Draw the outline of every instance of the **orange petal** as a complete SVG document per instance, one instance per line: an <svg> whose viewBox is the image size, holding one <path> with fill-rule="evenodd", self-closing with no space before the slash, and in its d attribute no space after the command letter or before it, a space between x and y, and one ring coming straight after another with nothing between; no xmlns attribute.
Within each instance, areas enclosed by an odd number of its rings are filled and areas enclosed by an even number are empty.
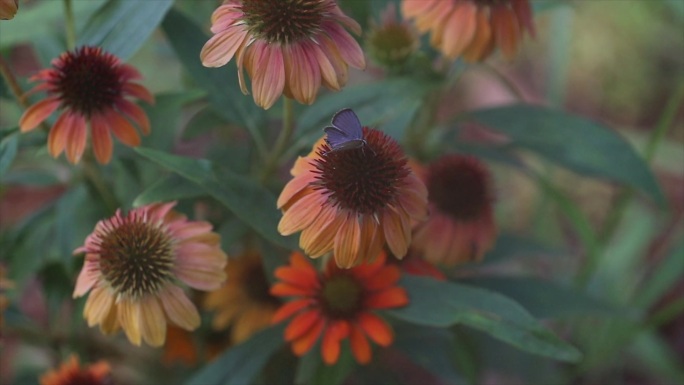
<svg viewBox="0 0 684 385"><path fill-rule="evenodd" d="M301 235L299 244L302 249L314 258L332 249L333 245L333 240L341 221L336 221L338 214L337 209L332 207L327 206L322 208L319 214L309 227L303 230Z"/></svg>
<svg viewBox="0 0 684 385"><path fill-rule="evenodd" d="M280 209L290 202L292 198L309 186L312 181L312 179L306 176L302 176L300 177L296 177L286 184L281 193L278 199L277 204L277 208Z"/></svg>
<svg viewBox="0 0 684 385"><path fill-rule="evenodd" d="M121 142L128 146L133 147L140 145L140 137L131 123L117 112L110 110L105 113L105 120L106 118L114 134Z"/></svg>
<svg viewBox="0 0 684 385"><path fill-rule="evenodd" d="M319 66L322 79L324 85L329 88L336 91L342 89L338 81L337 74L333 65L326 54L323 51L318 44L310 44L311 53L312 51L315 56L315 59Z"/></svg>
<svg viewBox="0 0 684 385"><path fill-rule="evenodd" d="M286 82L290 89L294 98L301 103L310 105L314 102L317 92L320 87L321 76L320 71L320 67L313 52L306 42L299 44L293 44L289 46L288 58L290 63L290 67L287 74L288 78Z"/></svg>
<svg viewBox="0 0 684 385"><path fill-rule="evenodd" d="M491 23L496 41L497 44L500 48L506 58L510 60L514 58L517 51L518 42L520 37L520 32L517 18L513 10L503 5L498 6L494 6L491 15Z"/></svg>
<svg viewBox="0 0 684 385"><path fill-rule="evenodd" d="M85 119L81 116L76 114L73 114L70 120L71 127L68 131L66 141L66 155L69 162L73 164L78 163L84 152L86 144L87 134L87 127Z"/></svg>
<svg viewBox="0 0 684 385"><path fill-rule="evenodd" d="M141 343L140 305L137 301L129 298L121 298L117 304L118 306L118 315L119 321L127 337L131 343L139 347Z"/></svg>
<svg viewBox="0 0 684 385"><path fill-rule="evenodd" d="M271 322L274 324L279 323L293 315L299 311L311 305L312 303L311 299L305 298L307 299L301 299L289 302L281 306L276 312L273 317Z"/></svg>
<svg viewBox="0 0 684 385"><path fill-rule="evenodd" d="M405 231L401 216L400 214L388 208L384 210L381 221L383 228L385 238L391 251L396 257L400 258L407 254L408 247L408 241L405 237Z"/></svg>
<svg viewBox="0 0 684 385"><path fill-rule="evenodd" d="M362 313L357 317L358 324L366 334L371 339L376 343L381 346L387 347L393 342L393 333L391 328L384 320L372 313Z"/></svg>
<svg viewBox="0 0 684 385"><path fill-rule="evenodd" d="M286 341L292 341L301 337L316 324L321 317L320 311L317 309L310 309L299 314L292 320L286 328L285 331L284 337Z"/></svg>
<svg viewBox="0 0 684 385"><path fill-rule="evenodd" d="M108 123L104 117L96 114L92 116L90 121L93 150L97 160L101 164L107 164L111 159L113 149L113 145Z"/></svg>
<svg viewBox="0 0 684 385"><path fill-rule="evenodd" d="M19 125L21 132L26 132L35 128L52 114L60 105L60 100L56 97L52 97L41 101L31 106L24 112L19 121Z"/></svg>
<svg viewBox="0 0 684 385"><path fill-rule="evenodd" d="M144 110L137 105L125 99L122 99L116 102L117 108L130 119L139 126L143 133L143 134L148 135L150 132L150 122Z"/></svg>
<svg viewBox="0 0 684 385"><path fill-rule="evenodd" d="M350 334L350 344L352 352L357 362L361 364L368 364L371 360L371 348L369 343L366 337L360 328L356 326L352 326Z"/></svg>
<svg viewBox="0 0 684 385"><path fill-rule="evenodd" d="M364 69L366 65L363 51L355 39L340 25L334 22L323 23L322 27L329 37L336 45L339 53L346 63L355 68L360 69Z"/></svg>
<svg viewBox="0 0 684 385"><path fill-rule="evenodd" d="M400 269L396 266L386 266L376 274L364 280L364 285L365 289L371 291L383 289L390 287L397 283L400 278L401 274Z"/></svg>
<svg viewBox="0 0 684 385"><path fill-rule="evenodd" d="M102 285L92 290L86 302L83 313L84 317L87 321L88 326L92 327L93 326L101 323L109 313L114 302L114 295L108 291L110 290Z"/></svg>
<svg viewBox="0 0 684 385"><path fill-rule="evenodd" d="M289 266L283 266L278 268L277 268L274 274L278 279L289 284L309 289L312 289L319 286L318 274L314 269L301 269Z"/></svg>
<svg viewBox="0 0 684 385"><path fill-rule="evenodd" d="M200 52L200 56L202 63L205 67L220 67L228 63L245 41L248 33L247 28L243 25L238 26L234 26L216 34L207 41Z"/></svg>
<svg viewBox="0 0 684 385"><path fill-rule="evenodd" d="M183 290L176 286L169 285L159 294L159 298L166 314L172 323L186 330L193 330L200 326L200 318L196 308L183 291Z"/></svg>
<svg viewBox="0 0 684 385"><path fill-rule="evenodd" d="M332 365L336 363L339 358L340 352L340 342L343 337L343 332L339 329L342 327L340 321L333 321L328 327L324 333L321 347L321 351L324 363L328 365Z"/></svg>
<svg viewBox="0 0 684 385"><path fill-rule="evenodd" d="M273 45L265 43L258 45L259 41L254 45L254 56L252 66L252 91L255 103L264 109L268 109L275 103L282 93L285 85L285 73L283 53L280 45Z"/></svg>
<svg viewBox="0 0 684 385"><path fill-rule="evenodd" d="M307 227L311 224L318 215L321 210L325 197L321 194L317 192L313 192L313 193L305 195L292 205L283 215L278 226L278 231L285 236L290 235Z"/></svg>
<svg viewBox="0 0 684 385"><path fill-rule="evenodd" d="M154 96L148 89L143 86L139 84L127 82L123 84L122 90L124 94L132 96L142 100L150 104L154 104L155 100Z"/></svg>
<svg viewBox="0 0 684 385"><path fill-rule="evenodd" d="M310 294L310 290L289 284L283 283L277 283L271 286L270 293L275 296L281 297L292 296L307 296Z"/></svg>
<svg viewBox="0 0 684 385"><path fill-rule="evenodd" d="M474 37L477 23L477 16L476 18L477 6L471 2L462 2L456 4L453 12L446 22L444 29L444 35L442 43L443 52L448 57L452 59L456 59L470 43Z"/></svg>
<svg viewBox="0 0 684 385"><path fill-rule="evenodd" d="M400 287L394 286L382 291L371 293L364 300L364 306L368 308L379 309L384 309L405 306L409 301L406 291Z"/></svg>
<svg viewBox="0 0 684 385"><path fill-rule="evenodd" d="M334 256L338 267L345 268L350 268L356 264L359 256L360 240L360 228L357 217L354 213L348 213L344 221L341 225L334 240Z"/></svg>
<svg viewBox="0 0 684 385"><path fill-rule="evenodd" d="M151 346L157 347L163 345L166 337L166 320L162 308L154 295L147 295L145 298L141 299L140 311L141 323L141 333L145 342Z"/></svg>
<svg viewBox="0 0 684 385"><path fill-rule="evenodd" d="M298 339L292 342L292 348L294 355L301 356L310 350L318 339L325 326L325 321L323 318L319 318L317 322L309 329L307 333Z"/></svg>

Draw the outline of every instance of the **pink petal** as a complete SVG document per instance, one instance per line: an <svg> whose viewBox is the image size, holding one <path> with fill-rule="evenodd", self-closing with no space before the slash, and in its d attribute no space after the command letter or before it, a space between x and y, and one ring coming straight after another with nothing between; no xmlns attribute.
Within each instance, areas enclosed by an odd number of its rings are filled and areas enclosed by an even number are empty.
<svg viewBox="0 0 684 385"><path fill-rule="evenodd" d="M237 51L242 45L246 39L248 32L244 26L235 26L222 32L219 32L207 41L200 52L200 56L202 63L205 67L220 67L228 63L233 57Z"/></svg>
<svg viewBox="0 0 684 385"><path fill-rule="evenodd" d="M33 105L26 110L19 121L21 132L27 132L35 128L52 114L60 105L60 101L58 97L53 97L41 101Z"/></svg>
<svg viewBox="0 0 684 385"><path fill-rule="evenodd" d="M362 49L353 37L338 24L333 22L327 22L321 26L325 30L332 40L337 46L342 57L350 66L360 69L364 69L366 65Z"/></svg>
<svg viewBox="0 0 684 385"><path fill-rule="evenodd" d="M84 152L87 138L87 127L85 118L80 115L72 114L70 121L71 126L67 134L66 149L66 153L68 161L73 164L78 163Z"/></svg>
<svg viewBox="0 0 684 385"><path fill-rule="evenodd" d="M113 145L111 136L109 126L105 118L99 115L93 115L90 120L93 149L97 161L101 164L108 164L112 155Z"/></svg>
<svg viewBox="0 0 684 385"><path fill-rule="evenodd" d="M115 103L117 108L141 128L143 134L148 135L150 132L150 122L144 110L137 105L129 101L124 99L120 99Z"/></svg>

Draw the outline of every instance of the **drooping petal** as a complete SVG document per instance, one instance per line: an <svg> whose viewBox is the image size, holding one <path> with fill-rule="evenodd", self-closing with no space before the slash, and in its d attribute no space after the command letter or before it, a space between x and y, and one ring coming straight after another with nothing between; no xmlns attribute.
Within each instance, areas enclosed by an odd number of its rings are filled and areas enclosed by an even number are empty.
<svg viewBox="0 0 684 385"><path fill-rule="evenodd" d="M85 150L87 135L87 127L85 118L77 114L73 114L69 122L71 126L69 129L66 140L66 151L67 159L70 163L75 164L79 162Z"/></svg>
<svg viewBox="0 0 684 385"><path fill-rule="evenodd" d="M80 297L90 290L101 276L101 272L99 270L99 263L95 261L86 259L83 266L81 271L78 276L73 295L74 298Z"/></svg>
<svg viewBox="0 0 684 385"><path fill-rule="evenodd" d="M109 125L117 139L126 145L132 147L136 147L140 145L141 140L133 125L129 121L114 110L110 110L104 113Z"/></svg>
<svg viewBox="0 0 684 385"><path fill-rule="evenodd" d="M116 102L116 106L119 110L140 127L144 135L148 135L150 132L150 122L144 110L137 105L125 99L121 99Z"/></svg>
<svg viewBox="0 0 684 385"><path fill-rule="evenodd" d="M97 161L101 164L107 164L111 159L113 149L113 145L111 136L109 126L105 118L98 114L94 114L90 120L93 149Z"/></svg>
<svg viewBox="0 0 684 385"><path fill-rule="evenodd" d="M118 310L118 319L126 335L130 342L137 346L140 346L141 342L140 306L138 302L129 298L122 298L117 302Z"/></svg>
<svg viewBox="0 0 684 385"><path fill-rule="evenodd" d="M364 303L367 308L382 309L404 306L409 302L407 293L403 288L394 286L384 290L371 293L364 299Z"/></svg>
<svg viewBox="0 0 684 385"><path fill-rule="evenodd" d="M307 227L315 220L321 209L324 198L321 194L315 192L304 196L296 202L285 212L278 225L278 231L283 235L287 236L299 231Z"/></svg>
<svg viewBox="0 0 684 385"><path fill-rule="evenodd" d="M357 361L361 364L368 364L371 360L371 348L369 343L365 335L361 329L357 326L352 326L350 332L350 344L352 353Z"/></svg>
<svg viewBox="0 0 684 385"><path fill-rule="evenodd" d="M289 302L280 307L273 316L272 323L275 324L281 322L286 319L290 317L301 310L313 304L310 299L300 299L293 301Z"/></svg>
<svg viewBox="0 0 684 385"><path fill-rule="evenodd" d="M114 303L114 297L106 286L102 285L93 289L86 301L83 314L87 321L89 327L91 327L101 323L109 313Z"/></svg>
<svg viewBox="0 0 684 385"><path fill-rule="evenodd" d="M471 42L475 34L477 22L476 12L478 7L472 2L462 2L456 4L453 12L447 21L444 30L444 37L442 42L445 55L452 59L458 57L462 52Z"/></svg>
<svg viewBox="0 0 684 385"><path fill-rule="evenodd" d="M196 308L187 297L183 290L178 287L169 284L159 295L159 298L166 314L172 323L186 330L193 330L200 326L200 318Z"/></svg>
<svg viewBox="0 0 684 385"><path fill-rule="evenodd" d="M302 337L310 328L314 326L321 316L319 309L310 309L312 310L307 310L300 313L291 320L285 331L285 340L289 342Z"/></svg>
<svg viewBox="0 0 684 385"><path fill-rule="evenodd" d="M361 235L358 220L356 215L352 213L347 214L344 222L342 223L334 241L334 254L337 265L343 268L349 268L356 264L359 256L360 240Z"/></svg>
<svg viewBox="0 0 684 385"><path fill-rule="evenodd" d="M31 106L24 112L19 121L20 132L27 132L34 129L49 117L60 105L60 99L56 97L52 97L41 101Z"/></svg>
<svg viewBox="0 0 684 385"><path fill-rule="evenodd" d="M139 84L135 83L125 82L122 87L122 91L124 94L132 96L140 99L150 104L152 104L156 101L153 95L148 89L143 86Z"/></svg>
<svg viewBox="0 0 684 385"><path fill-rule="evenodd" d="M149 295L141 299L140 303L141 333L145 342L151 346L159 346L163 345L166 337L166 320L164 316L164 313L156 297L152 295Z"/></svg>
<svg viewBox="0 0 684 385"><path fill-rule="evenodd" d="M202 63L205 67L220 67L228 63L246 40L248 31L244 26L233 26L218 33L207 41L200 52L200 56Z"/></svg>
<svg viewBox="0 0 684 385"><path fill-rule="evenodd" d="M263 44L257 45L258 41L253 49L255 50L252 66L252 91L255 103L265 109L270 108L277 100L283 92L286 76L282 49L279 45Z"/></svg>
<svg viewBox="0 0 684 385"><path fill-rule="evenodd" d="M392 330L388 324L381 318L371 313L362 313L357 320L359 325L364 331L369 338L379 345L384 346L389 346L393 340L393 335Z"/></svg>

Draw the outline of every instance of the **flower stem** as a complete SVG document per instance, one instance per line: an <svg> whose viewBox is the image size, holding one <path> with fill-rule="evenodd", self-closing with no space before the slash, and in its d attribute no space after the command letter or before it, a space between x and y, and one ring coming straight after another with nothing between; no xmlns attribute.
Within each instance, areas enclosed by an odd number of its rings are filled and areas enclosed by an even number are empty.
<svg viewBox="0 0 684 385"><path fill-rule="evenodd" d="M24 109L28 108L28 104L23 94L23 92L9 66L5 61L3 57L0 55L0 72L10 89L12 93L19 103Z"/></svg>
<svg viewBox="0 0 684 385"><path fill-rule="evenodd" d="M294 107L292 99L284 97L283 102L282 129L279 134L269 158L267 160L261 175L262 182L265 182L275 170L283 153L290 143L294 130L294 120L293 107Z"/></svg>
<svg viewBox="0 0 684 385"><path fill-rule="evenodd" d="M65 23L66 31L66 42L68 50L73 50L76 45L76 32L75 23L72 4L72 0L64 0Z"/></svg>
<svg viewBox="0 0 684 385"><path fill-rule="evenodd" d="M120 206L118 200L110 188L102 177L102 175L96 164L92 155L91 151L85 151L82 161L83 173L89 183L102 199L109 212L114 213Z"/></svg>

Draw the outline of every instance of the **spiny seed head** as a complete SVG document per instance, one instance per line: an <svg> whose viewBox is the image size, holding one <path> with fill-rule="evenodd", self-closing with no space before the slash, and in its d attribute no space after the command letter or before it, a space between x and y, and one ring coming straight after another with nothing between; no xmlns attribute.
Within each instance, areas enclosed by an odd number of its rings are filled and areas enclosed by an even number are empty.
<svg viewBox="0 0 684 385"><path fill-rule="evenodd" d="M121 223L111 229L101 236L99 246L99 257L100 268L105 279L118 294L134 298L139 298L145 294L153 293L161 289L165 283L172 280L172 270L174 261L173 242L164 229L152 223L146 222L139 216L134 215L123 218Z"/></svg>
<svg viewBox="0 0 684 385"><path fill-rule="evenodd" d="M344 274L332 276L324 282L320 297L320 303L326 315L332 318L339 319L344 319L353 318L362 308L363 289L359 282L351 276Z"/></svg>
<svg viewBox="0 0 684 385"><path fill-rule="evenodd" d="M122 88L124 81L122 74L118 67L120 61L114 56L104 52L99 48L83 47L73 52L67 52L54 62L55 74L50 81L52 92L59 95L64 107L79 112L83 115L88 117L95 113L100 112L113 107L116 101L122 98Z"/></svg>
<svg viewBox="0 0 684 385"><path fill-rule="evenodd" d="M316 180L312 188L322 190L332 205L358 213L371 215L378 212L389 204L394 203L401 188L406 183L404 179L409 175L409 170L406 164L407 160L397 142L380 131L363 127L366 144L358 148L345 150L332 151L327 144L323 144L318 151L320 158L314 160Z"/></svg>
<svg viewBox="0 0 684 385"><path fill-rule="evenodd" d="M490 204L491 200L489 188L489 174L476 158L458 155L447 155L432 163L429 167L427 174L427 184L430 202L436 205L439 210L458 220L466 220L478 218Z"/></svg>
<svg viewBox="0 0 684 385"><path fill-rule="evenodd" d="M243 0L241 8L245 22L252 34L271 43L288 44L303 39L309 38L319 32L322 21L325 19L334 6L334 3L328 0Z"/></svg>

